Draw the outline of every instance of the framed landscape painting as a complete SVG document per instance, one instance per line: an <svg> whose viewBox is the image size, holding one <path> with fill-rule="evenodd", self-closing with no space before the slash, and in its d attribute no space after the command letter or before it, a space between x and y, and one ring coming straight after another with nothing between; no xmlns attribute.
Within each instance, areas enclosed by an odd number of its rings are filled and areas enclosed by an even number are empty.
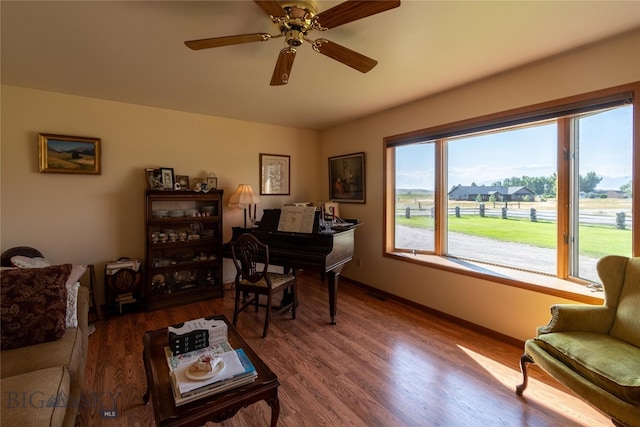
<svg viewBox="0 0 640 427"><path fill-rule="evenodd" d="M365 159L364 152L334 157L329 157L329 178L330 200L335 202L358 203L365 203Z"/></svg>
<svg viewBox="0 0 640 427"><path fill-rule="evenodd" d="M101 141L99 138L67 136L48 134L39 134L39 172L44 173L96 174L101 174Z"/></svg>

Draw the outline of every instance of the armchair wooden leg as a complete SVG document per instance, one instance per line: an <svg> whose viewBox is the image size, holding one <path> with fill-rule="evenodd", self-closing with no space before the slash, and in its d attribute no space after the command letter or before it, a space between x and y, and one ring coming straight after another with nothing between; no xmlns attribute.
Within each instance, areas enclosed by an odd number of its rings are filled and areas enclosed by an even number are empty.
<svg viewBox="0 0 640 427"><path fill-rule="evenodd" d="M516 394L521 397L528 384L528 380L527 365L529 363L534 363L534 360L526 353L522 355L520 362L521 371L523 375L523 381L521 385L516 386Z"/></svg>
<svg viewBox="0 0 640 427"><path fill-rule="evenodd" d="M611 418L611 420L614 426L619 427L628 427L627 424L625 424L620 421L619 421L615 418Z"/></svg>

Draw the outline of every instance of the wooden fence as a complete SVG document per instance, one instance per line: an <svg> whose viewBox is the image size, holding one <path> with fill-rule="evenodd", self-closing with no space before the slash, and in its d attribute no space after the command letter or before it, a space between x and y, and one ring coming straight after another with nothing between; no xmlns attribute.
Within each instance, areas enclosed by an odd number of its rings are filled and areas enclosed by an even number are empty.
<svg viewBox="0 0 640 427"><path fill-rule="evenodd" d="M476 216L509 218L528 219L535 221L548 221L553 222L557 221L557 211L537 210L533 208L529 210L523 209L489 208L478 206L476 207L452 207L448 208L448 216ZM623 229L631 229L633 224L631 214L627 214L623 212L616 212L615 214L605 215L579 214L579 224L587 224L607 226L612 226ZM408 207L396 210L396 216L415 217L434 217L434 206L421 206L417 208Z"/></svg>

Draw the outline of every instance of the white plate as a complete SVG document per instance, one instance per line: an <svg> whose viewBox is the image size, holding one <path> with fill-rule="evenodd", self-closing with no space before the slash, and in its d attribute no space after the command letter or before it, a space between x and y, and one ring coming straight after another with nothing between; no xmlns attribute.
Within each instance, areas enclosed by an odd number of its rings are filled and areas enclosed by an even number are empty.
<svg viewBox="0 0 640 427"><path fill-rule="evenodd" d="M224 360L220 360L216 366L209 372L205 374L200 374L192 373L188 367L185 371L185 376L189 379L195 381L200 381L209 379L215 376L221 372L225 368L225 364ZM197 361L193 363L198 363Z"/></svg>

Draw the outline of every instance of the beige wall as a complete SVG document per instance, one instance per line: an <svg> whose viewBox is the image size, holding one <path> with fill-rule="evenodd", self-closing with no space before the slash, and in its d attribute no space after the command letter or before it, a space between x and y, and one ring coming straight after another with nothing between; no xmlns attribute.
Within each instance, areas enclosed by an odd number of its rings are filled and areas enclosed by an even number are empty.
<svg viewBox="0 0 640 427"><path fill-rule="evenodd" d="M356 257L362 261L359 269L354 262L346 266L343 274L358 281L522 340L532 335L538 325L546 324L549 318L549 305L562 301L558 298L383 257L383 138L389 136L588 92L640 80L640 30L626 35L478 82L322 132L321 158L362 151L366 153L366 204L342 204L340 210L343 217L358 218L364 225L356 230ZM327 172L321 169L326 183Z"/></svg>
<svg viewBox="0 0 640 427"><path fill-rule="evenodd" d="M144 257L144 167L173 167L175 173L197 177L214 170L218 178L218 187L225 190L224 203L239 183L248 183L259 191L259 153L290 154L292 177L316 177L324 163L317 161L319 136L317 132L226 119L7 86L2 86L1 175L1 250L20 245L37 247L51 262L94 263L98 268L98 278L101 288L104 262L121 256ZM37 136L39 132L102 138L102 175L43 174L38 172L38 147ZM289 201L318 201L319 192L314 179L291 179L291 196L262 196L261 208L278 207ZM243 212L224 207L225 241L230 238L231 226L243 225ZM229 277L228 268L225 264L225 276Z"/></svg>
<svg viewBox="0 0 640 427"><path fill-rule="evenodd" d="M247 182L258 187L258 153L290 154L292 158L292 197L264 197L262 207L277 207L286 201L319 201L328 196L326 157L362 151L366 153L367 204L341 204L341 216L358 219L365 224L356 231L356 257L362 261L359 269L352 263L345 268L344 274L358 281L522 340L532 336L537 325L547 323L549 304L563 301L549 296L382 257L382 141L383 137L640 80L640 30L627 35L362 119L319 133L45 92L2 86L1 195L1 250L21 244L40 248L54 262L95 263L101 268L107 260L123 255L143 257L143 168L169 165L179 174L195 176L209 170L215 171L226 200L237 184ZM99 176L42 174L37 172L37 132L100 137L103 142L103 174ZM231 226L242 224L242 212L225 209L225 239L229 238Z"/></svg>

